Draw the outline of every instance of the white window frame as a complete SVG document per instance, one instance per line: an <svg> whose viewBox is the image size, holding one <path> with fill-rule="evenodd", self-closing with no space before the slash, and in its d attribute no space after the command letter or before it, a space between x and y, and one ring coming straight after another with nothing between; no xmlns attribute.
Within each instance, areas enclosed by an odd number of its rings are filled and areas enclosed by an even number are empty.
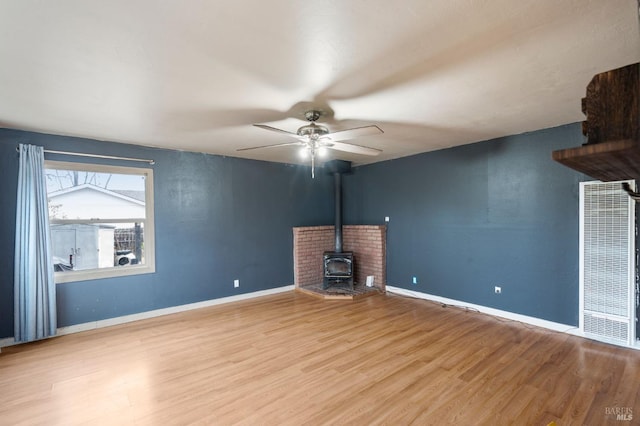
<svg viewBox="0 0 640 426"><path fill-rule="evenodd" d="M155 233L154 218L153 169L147 168L117 166L89 163L83 163L45 160L45 169L72 170L77 171L145 176L145 206L146 216L144 220L144 264L130 265L124 267L102 268L73 271L54 272L56 284L71 282L110 278L144 274L155 273ZM51 223L74 223L83 224L127 222L131 222L131 219L119 220L51 220Z"/></svg>

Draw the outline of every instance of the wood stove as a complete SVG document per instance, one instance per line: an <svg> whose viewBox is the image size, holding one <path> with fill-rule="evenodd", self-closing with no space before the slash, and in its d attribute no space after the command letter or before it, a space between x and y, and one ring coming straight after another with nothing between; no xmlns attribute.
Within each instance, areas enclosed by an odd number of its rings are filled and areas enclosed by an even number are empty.
<svg viewBox="0 0 640 426"><path fill-rule="evenodd" d="M334 252L328 251L323 253L323 268L324 272L323 289L326 289L335 284L348 284L353 291L354 286L353 275L353 252Z"/></svg>
<svg viewBox="0 0 640 426"><path fill-rule="evenodd" d="M334 175L335 215L335 252L328 251L323 253L323 270L324 274L323 285L324 290L335 284L347 284L352 291L354 287L354 267L353 263L354 259L352 252L344 252L342 244L343 239L342 230L342 224L341 191L342 187L341 180L341 174L350 171L351 167L351 163L347 161L338 160L334 160L325 164L325 168Z"/></svg>

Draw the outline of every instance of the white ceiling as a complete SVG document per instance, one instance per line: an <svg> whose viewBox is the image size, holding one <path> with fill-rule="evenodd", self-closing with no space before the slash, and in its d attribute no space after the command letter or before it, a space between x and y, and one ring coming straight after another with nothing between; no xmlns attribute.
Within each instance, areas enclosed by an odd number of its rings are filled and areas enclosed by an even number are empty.
<svg viewBox="0 0 640 426"><path fill-rule="evenodd" d="M594 74L640 61L640 30L637 0L396 0L321 0L313 2L298 0L179 0L169 1L147 0L74 1L0 0L0 126L27 130L281 162L299 162L295 148L288 147L236 152L238 148L292 141L285 136L253 127L250 123L261 123L293 131L303 124L302 113L312 105L331 112L324 120L332 130L377 123L386 133L352 142L384 150L378 158L332 152L335 157L363 164L584 120L580 107L588 83Z"/></svg>

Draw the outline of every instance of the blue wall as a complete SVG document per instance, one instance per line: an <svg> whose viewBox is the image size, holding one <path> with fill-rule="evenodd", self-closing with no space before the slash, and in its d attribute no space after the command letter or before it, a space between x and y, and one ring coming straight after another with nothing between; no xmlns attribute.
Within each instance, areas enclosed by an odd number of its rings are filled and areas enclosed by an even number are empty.
<svg viewBox="0 0 640 426"><path fill-rule="evenodd" d="M552 150L578 146L584 143L579 125L574 124L358 167L353 174L344 178L345 223L380 224L389 215L387 242L387 284L576 326L578 321L579 182L588 178L551 160ZM503 287L501 296L494 293L495 285ZM417 284L412 284L412 276L417 277Z"/></svg>
<svg viewBox="0 0 640 426"><path fill-rule="evenodd" d="M66 326L167 307L293 284L292 226L329 225L333 220L333 190L331 178L319 172L313 181L307 167L289 165L159 149L4 129L0 129L0 169L3 176L0 197L0 338L13 336L13 284L15 224L18 155L15 149L19 142L43 146L48 149L154 159L154 181L156 236L156 274L58 284L58 327ZM73 161L73 157L57 157L49 155L50 159ZM233 279L240 279L240 288L233 289ZM104 163L127 165L132 163L100 161Z"/></svg>
<svg viewBox="0 0 640 426"><path fill-rule="evenodd" d="M344 216L346 224L379 224L389 215L387 242L387 283L405 288L567 324L578 325L578 182L590 179L550 160L552 150L578 146L584 141L578 123L355 168L353 174L344 177ZM0 337L13 336L13 253L17 167L17 143L31 143L52 149L156 159L154 167L157 270L156 274L62 284L58 285L59 327L292 284L292 227L333 223L333 191L331 177L319 172L312 181L307 167L287 165L0 129L0 167L3 182L0 198ZM241 289L233 289L232 281L239 277ZM494 285L502 286L502 295L494 295ZM410 284L414 275L419 283Z"/></svg>

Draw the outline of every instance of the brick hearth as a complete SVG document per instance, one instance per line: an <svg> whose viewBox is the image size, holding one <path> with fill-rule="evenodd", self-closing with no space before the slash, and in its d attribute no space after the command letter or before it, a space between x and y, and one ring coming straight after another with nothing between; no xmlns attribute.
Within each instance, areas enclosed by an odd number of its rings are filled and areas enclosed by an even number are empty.
<svg viewBox="0 0 640 426"><path fill-rule="evenodd" d="M367 276L374 275L374 286L384 291L386 282L386 225L343 225L343 250L354 252L355 278L356 283L365 284ZM294 280L296 288L321 283L323 279L322 257L324 251L335 251L334 226L315 226L311 227L293 227Z"/></svg>

